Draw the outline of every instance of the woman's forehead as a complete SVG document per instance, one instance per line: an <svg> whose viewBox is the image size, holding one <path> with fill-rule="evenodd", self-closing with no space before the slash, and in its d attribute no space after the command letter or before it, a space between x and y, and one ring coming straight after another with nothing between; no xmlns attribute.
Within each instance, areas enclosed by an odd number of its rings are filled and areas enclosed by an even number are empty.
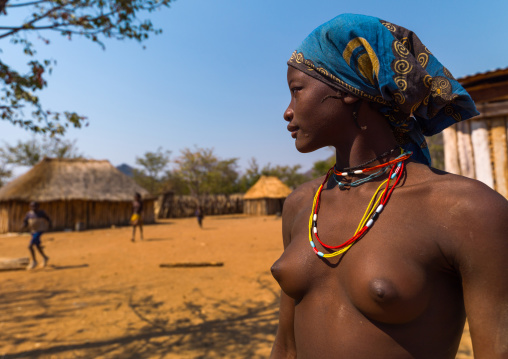
<svg viewBox="0 0 508 359"><path fill-rule="evenodd" d="M291 66L288 66L287 75L288 83L292 80L314 80L312 77L297 69Z"/></svg>

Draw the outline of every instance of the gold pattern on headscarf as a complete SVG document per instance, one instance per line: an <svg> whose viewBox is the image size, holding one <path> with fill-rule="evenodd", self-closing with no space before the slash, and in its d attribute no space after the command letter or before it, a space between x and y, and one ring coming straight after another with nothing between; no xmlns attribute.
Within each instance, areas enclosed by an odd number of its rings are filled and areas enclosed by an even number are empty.
<svg viewBox="0 0 508 359"><path fill-rule="evenodd" d="M368 79L371 84L375 84L374 77L374 73L376 77L378 77L380 66L379 60L377 56L369 43L365 38L357 37L349 42L345 48L342 55L348 66L352 66L350 64L353 51L359 47L363 47L367 53L361 55L357 60L357 65L358 69L363 76Z"/></svg>
<svg viewBox="0 0 508 359"><path fill-rule="evenodd" d="M444 107L444 112L447 116L451 116L455 120L458 122L462 120L462 117L459 112L458 114L455 110L452 104L449 104Z"/></svg>
<svg viewBox="0 0 508 359"><path fill-rule="evenodd" d="M405 38L400 39L400 41L404 46L406 48L410 51L412 50L411 42L410 42L408 37L403 37Z"/></svg>
<svg viewBox="0 0 508 359"><path fill-rule="evenodd" d="M425 53L419 53L417 59L418 61L423 68L426 68L428 61L428 55Z"/></svg>
<svg viewBox="0 0 508 359"><path fill-rule="evenodd" d="M393 94L395 102L399 104L404 104L405 100L405 97L400 92L396 92Z"/></svg>
<svg viewBox="0 0 508 359"><path fill-rule="evenodd" d="M423 101L423 105L426 106L427 106L429 102L430 94L426 96Z"/></svg>
<svg viewBox="0 0 508 359"><path fill-rule="evenodd" d="M410 53L407 47L401 42L397 40L393 41L393 45L394 51L400 56L402 57L406 57L411 54Z"/></svg>
<svg viewBox="0 0 508 359"><path fill-rule="evenodd" d="M400 91L405 91L407 88L407 81L405 77L403 76L397 76L399 77L395 77L394 80Z"/></svg>
<svg viewBox="0 0 508 359"><path fill-rule="evenodd" d="M427 88L431 86L432 84L433 79L432 76L431 76L427 74L424 78L423 81L424 84Z"/></svg>
<svg viewBox="0 0 508 359"><path fill-rule="evenodd" d="M433 79L431 87L431 92L433 97L440 97L447 101L451 100L455 97L452 94L452 87L450 82L447 78L439 76L437 76L433 78Z"/></svg>
<svg viewBox="0 0 508 359"><path fill-rule="evenodd" d="M412 65L406 60L400 59L395 62L394 67L395 72L399 74L406 74L412 71Z"/></svg>
<svg viewBox="0 0 508 359"><path fill-rule="evenodd" d="M316 71L317 69L312 60L306 59L305 58L302 52L299 53L295 50L292 55L288 61L288 63L300 70L316 78L315 74L319 73L319 75L326 79L325 83L329 82L330 86L334 87L335 86L352 94L366 99L375 102L386 105L390 105L390 102L386 100L380 95L372 95L352 86L346 82L342 80L333 74L329 72L325 75ZM303 57L303 62L298 62L297 60L298 58L302 59Z"/></svg>
<svg viewBox="0 0 508 359"><path fill-rule="evenodd" d="M326 76L328 76L328 70L327 72L324 68L320 67L320 68L315 69L322 74Z"/></svg>
<svg viewBox="0 0 508 359"><path fill-rule="evenodd" d="M412 114L416 112L421 103L421 101L416 103L411 107L411 109L410 113Z"/></svg>
<svg viewBox="0 0 508 359"><path fill-rule="evenodd" d="M445 106L443 110L444 112L447 116L451 116L454 112L453 106L449 104Z"/></svg>
<svg viewBox="0 0 508 359"><path fill-rule="evenodd" d="M298 53L296 56L296 62L298 63L302 63L303 61L303 55L302 53Z"/></svg>
<svg viewBox="0 0 508 359"><path fill-rule="evenodd" d="M382 23L389 31L394 32L397 30L395 26L391 23L385 21L381 21L381 25Z"/></svg>
<svg viewBox="0 0 508 359"><path fill-rule="evenodd" d="M450 71L445 67L443 67L443 72L445 75L446 76L449 78L454 79L454 78Z"/></svg>

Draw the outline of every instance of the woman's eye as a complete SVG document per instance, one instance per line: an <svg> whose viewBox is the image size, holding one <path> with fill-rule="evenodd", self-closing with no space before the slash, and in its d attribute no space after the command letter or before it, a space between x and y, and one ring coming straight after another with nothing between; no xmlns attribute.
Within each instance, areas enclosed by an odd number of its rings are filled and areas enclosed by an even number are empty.
<svg viewBox="0 0 508 359"><path fill-rule="evenodd" d="M290 89L290 92L293 94L301 90L301 87L294 87Z"/></svg>

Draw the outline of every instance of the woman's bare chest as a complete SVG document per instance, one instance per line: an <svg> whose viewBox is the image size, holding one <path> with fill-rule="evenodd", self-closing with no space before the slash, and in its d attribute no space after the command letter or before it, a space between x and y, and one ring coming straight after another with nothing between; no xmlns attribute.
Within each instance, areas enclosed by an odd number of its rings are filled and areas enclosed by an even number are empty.
<svg viewBox="0 0 508 359"><path fill-rule="evenodd" d="M333 258L319 258L312 249L309 239L315 237L309 230L308 223L300 223L296 221L292 230L291 243L271 269L284 292L298 302L323 292L335 292L333 303L328 304L340 306L346 302L368 318L387 323L403 323L413 320L426 310L436 289L443 290L447 280L454 280L453 275L443 277L442 273L440 253L427 234L416 230L415 226L401 221L397 222L397 216L392 213L374 226L344 254ZM326 243L337 245L349 239L354 233L354 225L337 219L333 225L319 227L320 238ZM317 243L322 252L331 253ZM333 223L329 219L323 223Z"/></svg>

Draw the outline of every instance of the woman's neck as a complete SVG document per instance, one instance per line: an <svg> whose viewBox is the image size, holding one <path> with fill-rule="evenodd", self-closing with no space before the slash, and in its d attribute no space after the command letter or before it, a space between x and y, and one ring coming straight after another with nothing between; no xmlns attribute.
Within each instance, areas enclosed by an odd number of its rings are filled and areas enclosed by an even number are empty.
<svg viewBox="0 0 508 359"><path fill-rule="evenodd" d="M350 143L342 142L334 146L336 150L336 168L341 169L359 166L374 159L377 159L368 165L371 166L383 162L400 154L395 152L389 152L398 146L390 126L382 114L372 108L365 102L360 109L358 118L359 126L352 137ZM386 157L381 156L387 152Z"/></svg>

